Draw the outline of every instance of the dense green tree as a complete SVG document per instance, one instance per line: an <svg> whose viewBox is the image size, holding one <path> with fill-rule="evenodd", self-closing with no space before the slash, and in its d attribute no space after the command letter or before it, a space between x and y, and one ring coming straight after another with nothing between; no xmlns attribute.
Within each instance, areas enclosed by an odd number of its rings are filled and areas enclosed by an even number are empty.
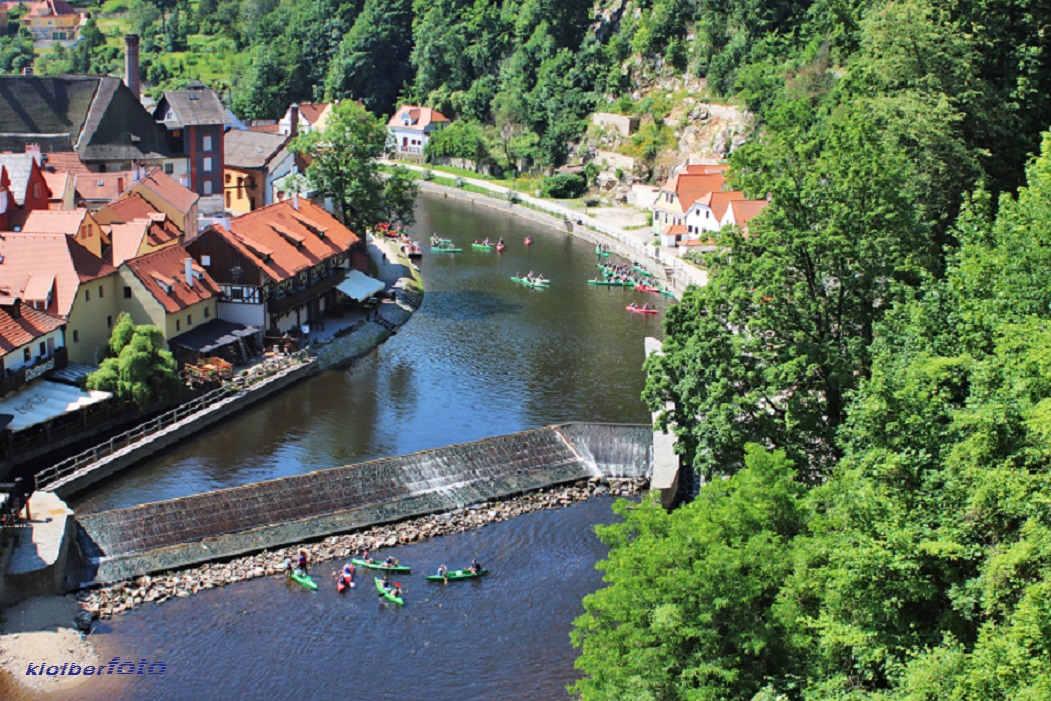
<svg viewBox="0 0 1051 701"><path fill-rule="evenodd" d="M732 478L708 483L695 501L670 515L650 499L637 506L620 501L615 508L624 521L597 529L601 539L611 547L609 558L599 564L607 586L584 599L586 613L576 620L572 640L582 651L576 665L586 676L571 688L584 701L632 699L751 699L773 678L790 676L794 660L786 629L772 613L781 584L792 569L792 542L806 525L801 500L804 490L796 478L796 470L783 451L768 452L754 444L745 448L745 467Z"/></svg>
<svg viewBox="0 0 1051 701"><path fill-rule="evenodd" d="M236 113L247 119L275 118L281 115L287 107L288 99L287 77L278 58L271 49L259 45L252 52L249 63L244 72L237 80L233 94L233 108Z"/></svg>
<svg viewBox="0 0 1051 701"><path fill-rule="evenodd" d="M360 101L369 109L378 114L390 113L405 82L411 78L410 52L412 48L411 13L411 0L366 0L363 10L340 45L329 66L325 87L326 97L331 100L346 98Z"/></svg>
<svg viewBox="0 0 1051 701"><path fill-rule="evenodd" d="M127 314L121 313L108 342L111 356L103 360L98 370L87 377L86 386L91 389L113 392L117 397L134 402L139 409L148 407L158 402L168 402L178 397L181 385L177 372L177 365L167 347L167 343L161 330L151 325L134 326Z"/></svg>
<svg viewBox="0 0 1051 701"><path fill-rule="evenodd" d="M410 226L414 221L416 185L404 168L394 168L384 180L376 161L384 154L387 136L384 123L355 102L343 101L334 110L323 131L314 130L293 140L288 148L296 153L308 152L312 159L306 175L312 186L325 196L333 199L343 220L351 230L361 234L383 221L399 222Z"/></svg>

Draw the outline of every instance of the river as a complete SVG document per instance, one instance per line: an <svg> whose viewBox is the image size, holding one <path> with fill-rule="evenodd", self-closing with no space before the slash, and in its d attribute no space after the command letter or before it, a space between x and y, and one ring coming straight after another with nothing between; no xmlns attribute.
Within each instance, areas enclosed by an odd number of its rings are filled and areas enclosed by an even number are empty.
<svg viewBox="0 0 1051 701"><path fill-rule="evenodd" d="M421 265L427 292L423 305L398 335L346 371L327 371L193 439L184 445L100 485L73 502L78 513L117 508L573 420L642 423L649 417L641 398L644 336L661 334L660 319L625 313L624 306L633 300L667 307L668 300L633 291L587 286L596 271L594 245L532 222L433 196L420 196L416 234L422 239L436 230L466 249L462 254L426 255ZM241 583L130 612L98 625L93 637L106 661L113 656L166 662L165 676L95 678L67 698L213 699L354 697L374 701L452 696L462 701L561 699L575 675L568 633L585 595L602 585L594 564L606 553L592 526L612 520L609 498L599 498L561 510L544 512L398 549L397 556L418 568L402 581L408 590L408 604L400 609L381 604L367 580L340 597L328 581L314 594L275 577ZM419 575L443 563L460 567L476 555L494 572L487 579L442 587L425 583ZM534 270L553 280L550 290L535 291L510 282L509 276ZM471 251L471 240L504 236L510 248L503 254ZM527 234L536 242L528 248L521 242ZM0 696L13 691L3 680Z"/></svg>

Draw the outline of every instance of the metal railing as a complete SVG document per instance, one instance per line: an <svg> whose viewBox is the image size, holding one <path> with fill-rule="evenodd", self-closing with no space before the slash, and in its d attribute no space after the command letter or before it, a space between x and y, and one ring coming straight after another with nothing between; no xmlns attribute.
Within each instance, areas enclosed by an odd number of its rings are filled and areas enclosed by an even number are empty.
<svg viewBox="0 0 1051 701"><path fill-rule="evenodd" d="M315 361L303 350L291 354L269 359L258 365L242 370L232 379L224 382L222 386L196 398L87 450L42 470L35 475L37 489L46 491L50 485L92 464L143 441L163 430L229 397L244 393L264 381L293 367Z"/></svg>

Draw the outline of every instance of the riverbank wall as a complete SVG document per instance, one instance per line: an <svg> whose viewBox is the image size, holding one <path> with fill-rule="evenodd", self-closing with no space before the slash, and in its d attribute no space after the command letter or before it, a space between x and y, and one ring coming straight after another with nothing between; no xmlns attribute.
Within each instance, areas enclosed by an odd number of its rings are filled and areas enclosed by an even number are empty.
<svg viewBox="0 0 1051 701"><path fill-rule="evenodd" d="M597 477L628 478L649 477L651 429L645 425L565 424L284 478L113 511L78 516L78 546L88 565L78 581L84 586L117 581L214 560L219 560L430 514L449 512L471 505Z"/></svg>

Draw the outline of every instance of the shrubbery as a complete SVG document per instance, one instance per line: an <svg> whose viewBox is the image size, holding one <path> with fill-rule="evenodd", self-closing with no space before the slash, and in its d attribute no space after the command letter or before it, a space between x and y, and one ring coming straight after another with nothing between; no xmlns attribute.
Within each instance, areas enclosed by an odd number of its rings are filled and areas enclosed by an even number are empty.
<svg viewBox="0 0 1051 701"><path fill-rule="evenodd" d="M587 181L583 175L562 173L544 179L541 189L544 196L559 199L570 199L582 196L587 188Z"/></svg>

